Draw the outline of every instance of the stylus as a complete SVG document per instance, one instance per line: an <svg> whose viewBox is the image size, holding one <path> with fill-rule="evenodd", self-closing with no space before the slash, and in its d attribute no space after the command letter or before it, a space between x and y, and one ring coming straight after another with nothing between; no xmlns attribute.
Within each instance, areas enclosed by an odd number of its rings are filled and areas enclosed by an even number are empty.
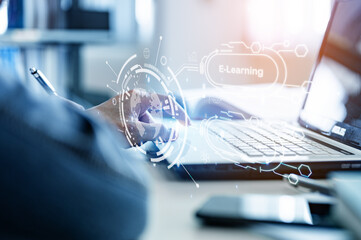
<svg viewBox="0 0 361 240"><path fill-rule="evenodd" d="M321 193L326 195L333 196L334 194L333 190L330 185L320 183L317 180L311 179L294 174L285 174L283 177L290 185L297 188L298 187L302 187L307 188L313 191L317 191Z"/></svg>
<svg viewBox="0 0 361 240"><path fill-rule="evenodd" d="M50 82L46 77L41 71L36 69L33 67L29 69L31 73L34 77L45 90L49 95L53 95L58 96L58 95L55 90L55 89Z"/></svg>
<svg viewBox="0 0 361 240"><path fill-rule="evenodd" d="M69 103L77 108L81 110L85 110L84 107L77 103L73 101L67 99L63 97L58 95L54 87L53 86L44 74L39 70L33 67L29 69L34 78L35 78L48 94L51 95L56 96L68 103Z"/></svg>

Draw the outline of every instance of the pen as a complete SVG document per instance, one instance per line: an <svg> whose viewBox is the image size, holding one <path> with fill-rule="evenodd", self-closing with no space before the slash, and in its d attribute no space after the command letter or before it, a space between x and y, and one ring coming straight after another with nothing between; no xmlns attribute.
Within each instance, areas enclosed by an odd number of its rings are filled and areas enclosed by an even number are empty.
<svg viewBox="0 0 361 240"><path fill-rule="evenodd" d="M329 185L325 184L323 184L315 180L293 174L287 174L283 176L285 181L286 180L292 186L296 188L298 187L302 187L307 188L311 190L320 192L321 193L329 196L333 196L333 190Z"/></svg>
<svg viewBox="0 0 361 240"><path fill-rule="evenodd" d="M36 69L36 68L33 67L29 69L31 74L34 76L34 77L46 91L49 95L53 95L58 96L58 95L55 90L55 89L50 82L46 77L41 71Z"/></svg>
<svg viewBox="0 0 361 240"><path fill-rule="evenodd" d="M36 69L36 68L33 67L29 69L30 71L30 72L39 83L45 90L49 95L53 95L58 97L64 101L72 105L81 110L85 110L84 107L79 104L65 98L61 96L59 96L50 82L46 77L41 71Z"/></svg>

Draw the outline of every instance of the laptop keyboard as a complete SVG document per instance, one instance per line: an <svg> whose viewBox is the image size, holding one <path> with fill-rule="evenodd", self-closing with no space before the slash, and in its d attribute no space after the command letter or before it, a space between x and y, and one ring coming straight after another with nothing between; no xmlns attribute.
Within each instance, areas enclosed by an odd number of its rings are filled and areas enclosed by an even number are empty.
<svg viewBox="0 0 361 240"><path fill-rule="evenodd" d="M279 156L296 156L319 155L342 155L344 154L302 135L298 136L292 129L260 126L251 128L240 125L239 126L231 124L222 124L222 126L214 126L209 128L210 131L231 145L250 157L259 157L264 156L268 157Z"/></svg>

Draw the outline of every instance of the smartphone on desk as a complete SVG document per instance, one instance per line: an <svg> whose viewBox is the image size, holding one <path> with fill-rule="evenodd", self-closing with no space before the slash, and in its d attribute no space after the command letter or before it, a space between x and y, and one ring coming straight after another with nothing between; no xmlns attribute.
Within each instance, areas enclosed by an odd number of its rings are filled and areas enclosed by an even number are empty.
<svg viewBox="0 0 361 240"><path fill-rule="evenodd" d="M216 196L212 197L196 212L196 216L206 224L217 225L236 225L248 223L262 222L304 225L310 225L330 227L336 226L329 217L330 206L333 204L325 202L310 202L302 196L276 195L271 195L249 194L241 196Z"/></svg>

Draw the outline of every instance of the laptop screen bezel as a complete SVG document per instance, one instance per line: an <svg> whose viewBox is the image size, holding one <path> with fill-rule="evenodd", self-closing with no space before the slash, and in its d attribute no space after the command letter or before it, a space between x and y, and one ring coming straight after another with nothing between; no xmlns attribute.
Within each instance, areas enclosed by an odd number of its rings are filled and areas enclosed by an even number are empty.
<svg viewBox="0 0 361 240"><path fill-rule="evenodd" d="M310 91L315 73L319 65L324 54L325 49L330 32L338 6L338 0L334 0L333 6L328 24L321 44L318 55L316 59L315 63L310 75L308 87L307 85L307 92L311 92ZM306 94L300 113L298 117L298 124L307 129L315 132L320 133L324 136L325 136L334 140L350 146L355 148L359 148L358 147L352 144L322 133L322 131L316 127L306 122L306 121L302 120L301 115L302 112L305 108L308 97L308 94Z"/></svg>

